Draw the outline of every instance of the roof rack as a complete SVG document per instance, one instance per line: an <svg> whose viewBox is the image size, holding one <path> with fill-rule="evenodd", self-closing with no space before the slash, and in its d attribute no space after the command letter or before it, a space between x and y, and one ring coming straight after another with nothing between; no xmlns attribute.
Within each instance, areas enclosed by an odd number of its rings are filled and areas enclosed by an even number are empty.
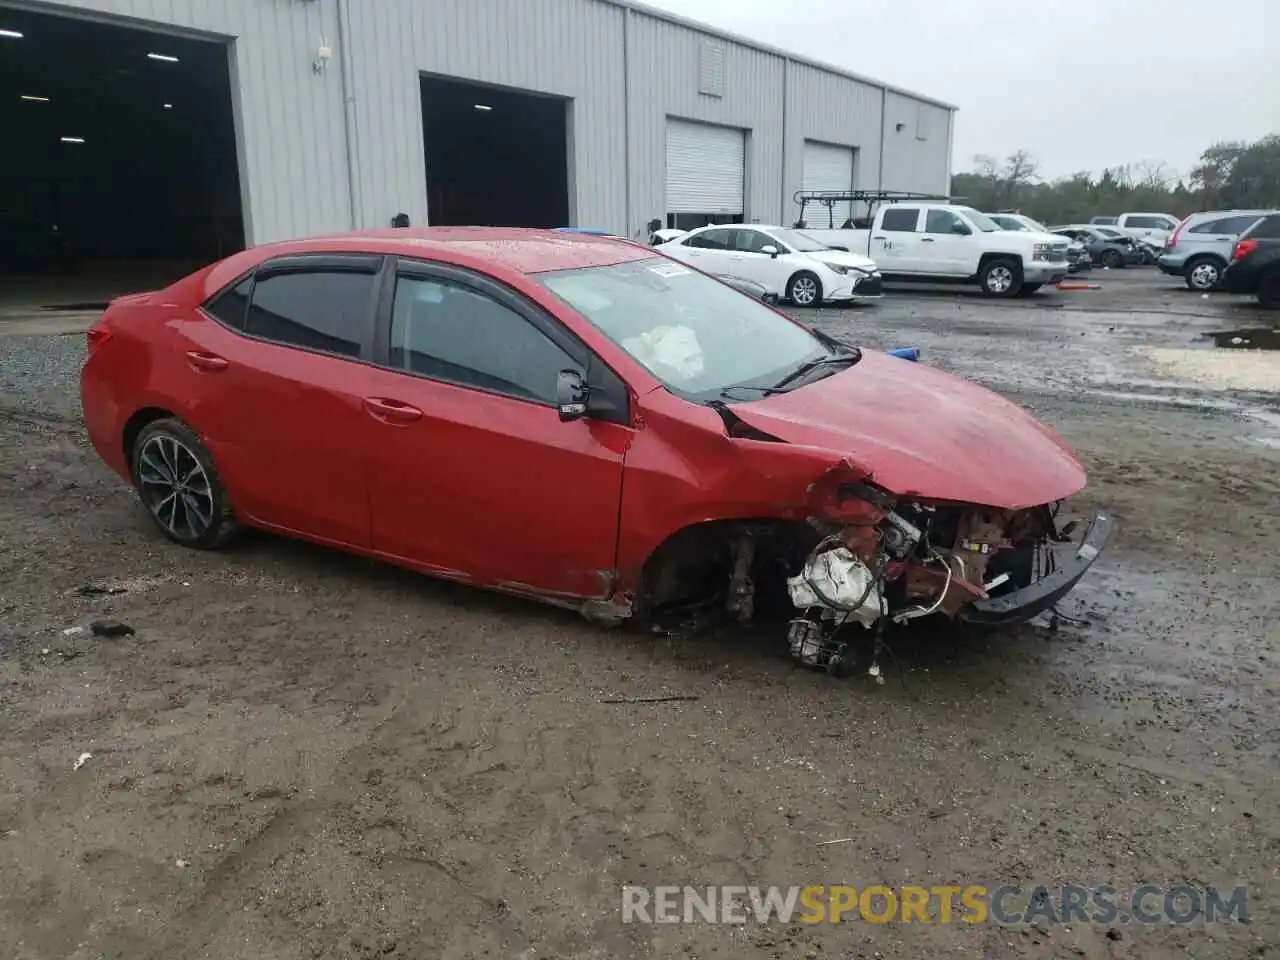
<svg viewBox="0 0 1280 960"><path fill-rule="evenodd" d="M835 191L808 191L800 190L793 195L793 200L800 208L799 223L803 223L805 209L810 203L824 206L827 210L830 229L835 229L834 218L834 209L837 204L848 203L861 203L867 205L868 213L878 204L885 203L932 201L950 203L963 202L965 198L946 195L898 191L870 190Z"/></svg>

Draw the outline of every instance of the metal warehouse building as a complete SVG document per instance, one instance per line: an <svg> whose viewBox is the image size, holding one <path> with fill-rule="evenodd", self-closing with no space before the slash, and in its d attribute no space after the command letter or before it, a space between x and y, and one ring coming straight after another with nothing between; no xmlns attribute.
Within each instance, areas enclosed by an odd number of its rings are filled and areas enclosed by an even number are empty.
<svg viewBox="0 0 1280 960"><path fill-rule="evenodd" d="M238 241L246 244L388 223L403 212L415 223L577 224L643 236L650 220L686 227L712 219L776 222L794 220L796 190L862 188L945 192L949 184L954 107L622 0L65 0L0 4L0 66L30 49L30 73L6 67L5 111L22 109L22 143L40 144L24 177L43 178L56 165L70 179L54 190L63 221L76 184L99 176L92 203L110 202L100 169L103 163L138 164L142 156L179 154L191 140L202 146L184 160L187 181L209 166L203 200L171 191L165 202L137 200L131 210L178 206L198 220L204 203L237 220ZM103 141L131 130L130 144L89 163ZM103 120L116 106L94 100L112 95L128 119ZM158 169L136 179L141 192L165 177ZM77 99L93 107L78 119L64 112ZM51 31L79 31L79 40L50 39ZM74 90L67 77L93 67ZM131 220L122 214L101 212L91 219ZM130 81L138 92L109 93ZM204 158L226 147L216 163Z"/></svg>

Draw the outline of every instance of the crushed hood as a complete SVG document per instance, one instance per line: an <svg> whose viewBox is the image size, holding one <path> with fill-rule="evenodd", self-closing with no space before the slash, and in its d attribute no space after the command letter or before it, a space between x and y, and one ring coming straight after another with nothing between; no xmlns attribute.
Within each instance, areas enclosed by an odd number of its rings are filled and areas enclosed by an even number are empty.
<svg viewBox="0 0 1280 960"><path fill-rule="evenodd" d="M871 471L871 481L898 495L1017 509L1053 502L1075 494L1085 485L1085 471L1059 436L1017 406L985 388L933 368L864 349L860 363L786 393L733 405L733 412L747 424L787 442L828 449Z"/></svg>

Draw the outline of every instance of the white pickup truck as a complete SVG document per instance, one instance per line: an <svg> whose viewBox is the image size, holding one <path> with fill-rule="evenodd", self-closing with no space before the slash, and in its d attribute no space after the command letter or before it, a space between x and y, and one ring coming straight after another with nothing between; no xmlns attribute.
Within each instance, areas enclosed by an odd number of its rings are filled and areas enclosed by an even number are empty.
<svg viewBox="0 0 1280 960"><path fill-rule="evenodd" d="M905 202L880 205L867 229L818 229L803 227L803 233L827 245L866 255L877 263L885 281L978 284L990 297L1026 296L1046 284L1057 284L1068 274L1068 240L1060 235L1006 231L980 212L969 207L947 203Z"/></svg>

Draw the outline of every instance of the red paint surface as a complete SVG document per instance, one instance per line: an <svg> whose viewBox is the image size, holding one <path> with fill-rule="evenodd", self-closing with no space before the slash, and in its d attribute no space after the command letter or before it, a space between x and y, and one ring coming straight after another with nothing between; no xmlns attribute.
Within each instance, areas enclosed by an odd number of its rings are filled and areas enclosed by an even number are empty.
<svg viewBox="0 0 1280 960"><path fill-rule="evenodd" d="M82 373L82 399L89 436L105 461L127 479L124 426L140 409L162 409L192 425L209 448L241 521L468 582L569 602L634 590L647 557L670 536L692 523L731 518L806 519L830 482L866 477L897 494L1014 508L1061 500L1083 487L1084 471L1058 437L1024 412L989 391L922 365L871 352L850 369L786 394L732 407L744 421L786 443L730 438L715 411L668 394L643 368L529 276L531 272L615 263L657 255L641 246L604 238L550 232L460 228L386 231L265 246L238 254L152 295L121 298L106 312ZM245 338L204 315L198 304L261 261L282 254L361 251L440 261L480 271L513 287L551 312L625 381L632 393L633 423L561 422L553 409L343 359Z"/></svg>

